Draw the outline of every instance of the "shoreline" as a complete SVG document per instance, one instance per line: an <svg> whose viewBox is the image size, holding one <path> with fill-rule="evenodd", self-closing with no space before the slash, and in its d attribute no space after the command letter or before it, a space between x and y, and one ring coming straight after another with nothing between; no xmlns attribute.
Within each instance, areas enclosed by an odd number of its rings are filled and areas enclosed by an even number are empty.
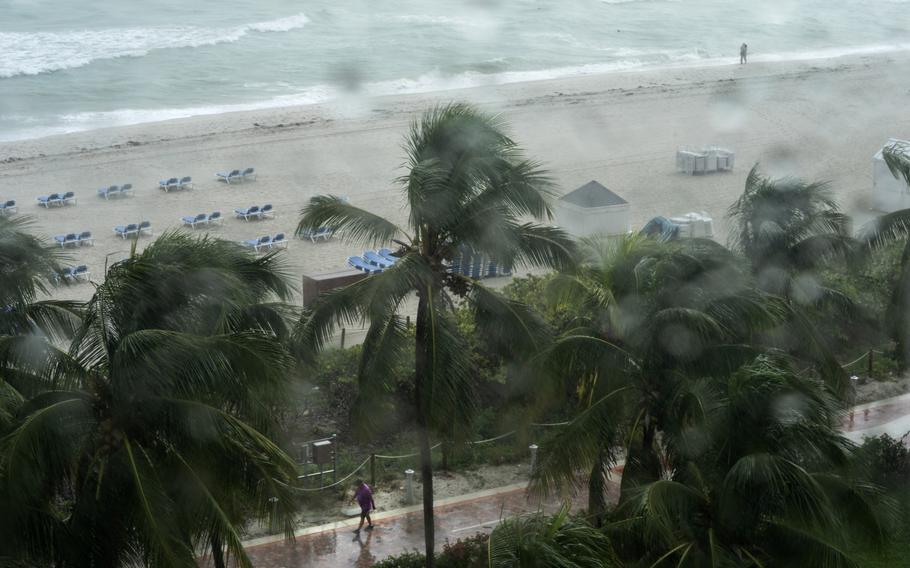
<svg viewBox="0 0 910 568"><path fill-rule="evenodd" d="M755 162L769 175L832 181L833 194L859 226L869 215L872 156L889 137L910 138L910 117L898 111L909 103L910 53L803 61L614 73L450 91L196 117L90 131L0 144L0 199L16 199L20 215L32 217L35 231L45 236L89 230L95 235L95 246L67 250L74 264L87 264L95 281L103 277L103 267L127 254L130 244L113 234L112 226L150 220L154 234L181 229L181 216L219 211L227 218L222 226L209 230L213 236L239 242L267 234L293 234L299 212L311 196L322 194L348 195L354 203L400 224L408 218L397 179L404 156L400 144L412 120L428 107L452 100L466 101L507 120L510 133L530 158L543 162L562 194L596 179L629 201L631 227L638 228L656 215L673 216L692 211L707 212L714 220L715 240L725 243L727 207L741 194L746 175ZM284 257L298 287L301 275L344 268L346 257L364 252L358 246L336 240L316 244L295 240ZM674 155L679 146L723 145L737 152L734 172L692 177L675 172ZM249 222L232 218L234 209L271 203L277 211L277 219ZM214 179L214 172L254 166L259 174L257 181L229 186ZM76 207L45 209L36 205L35 196L74 190L79 201ZM132 182L136 196L108 201L96 197L96 188ZM158 189L158 180L189 175L196 183L195 190L165 193ZM94 287L82 284L55 289L54 296L63 299L87 299ZM143 236L137 244L140 251L152 240Z"/></svg>
<svg viewBox="0 0 910 568"><path fill-rule="evenodd" d="M784 78L795 74L839 71L873 63L886 64L910 59L910 47L896 46L892 49L862 53L777 61L770 55L757 55L752 62L743 65L717 58L698 62L570 75L565 76L410 93L343 97L322 102L265 107L260 109L231 111L83 130L34 138L0 141L0 165L36 158L129 147L263 129L287 129L313 127L329 121L367 121L376 115L387 117L389 113L415 113L441 100L465 100L481 106L509 107L522 106L541 96L601 95L620 94L633 90L675 87L697 79L699 83L764 79L770 77ZM179 135L166 131L173 128L187 129ZM109 145L95 141L98 137L109 138ZM293 120L294 115L306 115L304 120ZM529 92L535 96L527 98Z"/></svg>

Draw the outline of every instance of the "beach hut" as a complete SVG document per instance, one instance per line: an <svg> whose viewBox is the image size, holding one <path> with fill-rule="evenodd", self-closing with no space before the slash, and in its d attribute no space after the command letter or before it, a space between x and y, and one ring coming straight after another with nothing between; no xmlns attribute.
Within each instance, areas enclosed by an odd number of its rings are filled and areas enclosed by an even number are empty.
<svg viewBox="0 0 910 568"><path fill-rule="evenodd" d="M883 157L884 150L897 144L901 145L906 155L910 160L910 142L892 138L873 156L873 208L877 210L890 213L901 209L910 208L910 187L902 177L896 178L890 171Z"/></svg>
<svg viewBox="0 0 910 568"><path fill-rule="evenodd" d="M583 237L595 234L622 234L630 232L629 218L630 206L626 200L596 181L591 181L560 198L556 204L555 212L558 225L567 232L576 237Z"/></svg>

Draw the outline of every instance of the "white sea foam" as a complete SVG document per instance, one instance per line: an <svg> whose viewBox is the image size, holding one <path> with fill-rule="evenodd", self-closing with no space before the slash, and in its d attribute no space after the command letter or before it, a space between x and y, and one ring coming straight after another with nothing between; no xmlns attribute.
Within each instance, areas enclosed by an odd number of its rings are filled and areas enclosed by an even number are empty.
<svg viewBox="0 0 910 568"><path fill-rule="evenodd" d="M0 32L0 79L21 75L30 75L84 66L96 60L123 57L141 57L154 50L187 47L196 47L237 41L250 33L264 33L285 32L303 27L309 20L303 13L278 19L224 28L207 28L195 26L183 26L144 28L120 28L56 32L23 33L19 32Z"/></svg>

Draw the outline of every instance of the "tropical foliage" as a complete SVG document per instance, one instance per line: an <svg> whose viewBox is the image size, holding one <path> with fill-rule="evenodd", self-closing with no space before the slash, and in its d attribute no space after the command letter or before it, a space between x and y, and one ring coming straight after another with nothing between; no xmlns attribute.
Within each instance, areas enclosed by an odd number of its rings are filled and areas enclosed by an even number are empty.
<svg viewBox="0 0 910 568"><path fill-rule="evenodd" d="M474 410L468 343L454 318L453 307L462 302L469 306L479 335L506 358L532 353L546 341L546 328L530 310L495 293L477 281L450 270L451 261L465 249L507 269L517 265L561 268L572 264L573 244L561 230L522 220L523 216L546 221L550 216L551 183L539 165L524 158L516 143L505 134L503 121L461 104L435 108L413 124L406 139L407 173L400 180L410 211L404 228L334 196L314 197L304 210L297 231L307 231L330 225L344 239L368 245L396 243L396 265L350 286L324 295L303 321L296 335L304 353L320 349L338 324L366 320L371 324L364 343L359 375L363 422L370 421L369 401L385 389L389 369L406 351L407 337L401 310L416 296L414 351L414 414L419 438L427 562L434 560L433 483L430 436L434 433L445 440L457 440L464 435Z"/></svg>
<svg viewBox="0 0 910 568"><path fill-rule="evenodd" d="M272 412L283 390L291 360L284 346L283 305L267 303L290 296L285 271L276 256L253 258L233 243L166 233L142 252L112 266L86 306L81 323L66 348L38 335L0 337L0 377L22 395L0 445L0 553L38 565L94 566L103 565L194 566L197 553L211 546L217 563L224 565L223 547L241 565L249 565L237 532L245 519L275 517L290 531L295 502L291 487L296 478L296 465L268 438Z"/></svg>

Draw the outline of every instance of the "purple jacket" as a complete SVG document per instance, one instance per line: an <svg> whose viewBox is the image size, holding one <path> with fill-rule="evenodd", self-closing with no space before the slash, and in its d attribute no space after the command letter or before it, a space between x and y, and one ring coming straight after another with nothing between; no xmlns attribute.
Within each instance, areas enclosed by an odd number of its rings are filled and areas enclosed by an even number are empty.
<svg viewBox="0 0 910 568"><path fill-rule="evenodd" d="M359 504L362 511L369 511L376 508L373 499L373 494L371 488L365 483L359 487L355 493L355 498Z"/></svg>

